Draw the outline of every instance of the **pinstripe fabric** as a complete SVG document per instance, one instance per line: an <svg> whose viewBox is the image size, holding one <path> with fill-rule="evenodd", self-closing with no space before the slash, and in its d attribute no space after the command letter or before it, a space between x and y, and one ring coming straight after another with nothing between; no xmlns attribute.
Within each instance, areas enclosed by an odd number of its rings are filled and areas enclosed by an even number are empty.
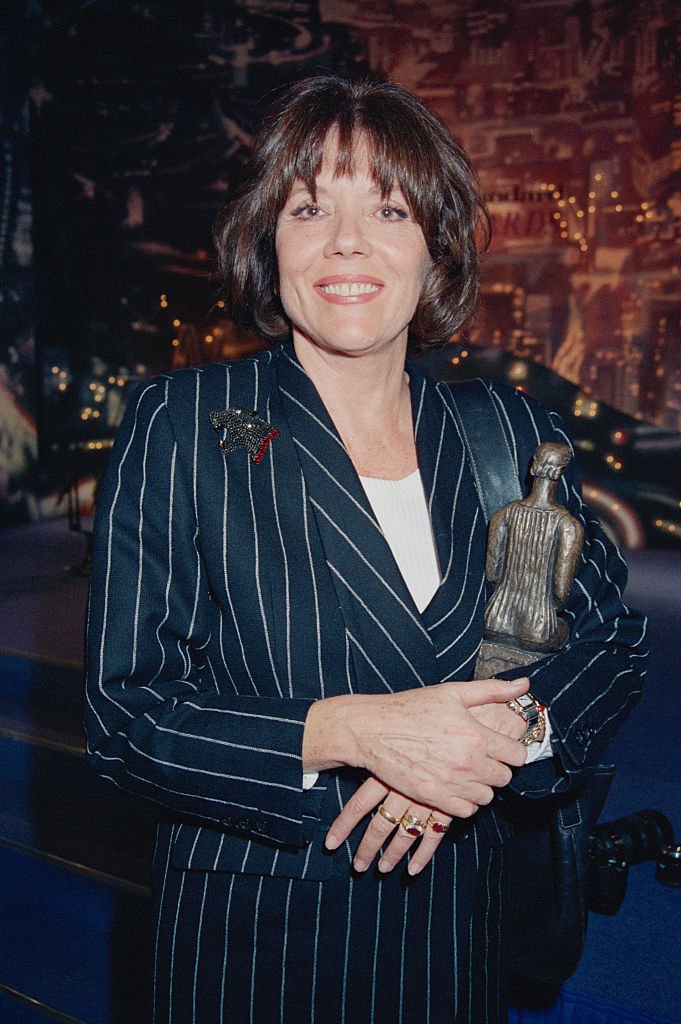
<svg viewBox="0 0 681 1024"><path fill-rule="evenodd" d="M164 857L160 857L155 888L158 935L157 960L172 976L172 983L157 986L154 1020L181 1022L319 1022L323 1024L417 1024L448 1021L497 1022L505 1019L501 973L502 846L492 847L476 834L466 841L449 846L417 880L407 880L401 872L379 879L372 873L351 878L347 873L322 882L266 875L257 877L232 873L164 870Z"/></svg>
<svg viewBox="0 0 681 1024"><path fill-rule="evenodd" d="M362 778L355 769L321 774L312 791L302 791L301 743L305 716L313 700L343 692L381 693L471 676L483 629L485 525L455 413L455 394L409 367L418 455L443 580L430 605L418 614L349 459L311 382L287 347L248 360L163 376L142 386L121 427L99 499L88 626L88 668L85 713L89 761L104 777L163 806L154 869L158 921L155 976L158 1021L308 1021L320 1017L351 1021L502 1021L499 979L503 799L481 812L467 840L453 830L432 867L407 885L401 872L378 883L373 874L352 879L348 863L361 829L333 856L322 850L325 829ZM587 543L567 611L574 632L570 648L530 669L533 689L550 708L558 756L518 771L513 787L533 797L579 784L638 695L643 625L621 605L625 566L582 504L569 478L561 498L586 524ZM563 439L560 424L520 394L489 386L522 478L538 440ZM207 416L227 406L253 408L281 431L257 466L241 451L224 457Z"/></svg>

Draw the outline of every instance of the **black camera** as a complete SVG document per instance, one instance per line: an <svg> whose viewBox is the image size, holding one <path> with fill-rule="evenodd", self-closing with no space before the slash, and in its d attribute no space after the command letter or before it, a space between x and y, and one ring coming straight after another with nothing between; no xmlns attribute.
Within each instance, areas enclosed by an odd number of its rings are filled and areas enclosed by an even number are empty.
<svg viewBox="0 0 681 1024"><path fill-rule="evenodd" d="M651 860L657 860L656 878L663 884L675 887L681 886L681 847L675 845L673 829L668 819L660 812L653 810L642 810L611 822L596 825L590 834L588 848L588 905L590 910L607 915L614 915L621 905L626 891L629 865Z"/></svg>

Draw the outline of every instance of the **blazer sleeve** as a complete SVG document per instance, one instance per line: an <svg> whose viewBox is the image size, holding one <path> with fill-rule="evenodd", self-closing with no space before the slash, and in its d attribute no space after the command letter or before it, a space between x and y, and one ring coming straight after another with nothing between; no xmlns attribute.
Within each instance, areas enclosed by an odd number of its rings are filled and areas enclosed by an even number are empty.
<svg viewBox="0 0 681 1024"><path fill-rule="evenodd" d="M583 503L575 459L562 478L558 498L584 527L584 541L571 592L560 614L570 624L570 639L565 648L524 668L499 674L508 679L529 674L531 691L548 709L551 721L553 757L526 765L517 772L510 788L524 796L537 797L570 791L585 782L629 712L640 698L648 651L646 637L646 618L627 607L622 599L627 577L626 562L605 534L595 514ZM510 399L496 386L492 392L503 407L518 457L521 480L527 470L533 450L540 441L559 441L573 447L559 416L515 391Z"/></svg>
<svg viewBox="0 0 681 1024"><path fill-rule="evenodd" d="M219 622L208 587L201 551L196 502L196 483L179 449L193 444L191 421L187 438L176 438L168 408L168 391L174 380L170 376L145 384L129 406L117 436L98 500L88 614L85 713L88 762L102 775L119 786L192 818L230 826L286 844L304 845L303 810L314 797L302 790L302 740L305 718L313 700L239 693L229 682L229 661L219 667L223 678L217 680L214 660L207 666L204 653Z"/></svg>

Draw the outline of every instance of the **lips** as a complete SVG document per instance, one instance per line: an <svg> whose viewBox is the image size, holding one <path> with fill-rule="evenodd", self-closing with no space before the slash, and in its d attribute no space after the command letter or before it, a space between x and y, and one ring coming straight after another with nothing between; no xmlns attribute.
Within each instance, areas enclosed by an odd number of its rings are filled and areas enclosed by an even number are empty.
<svg viewBox="0 0 681 1024"><path fill-rule="evenodd" d="M378 295L384 289L384 284L381 280L363 275L348 275L323 278L314 283L314 289L327 301L338 304L354 304L369 301Z"/></svg>

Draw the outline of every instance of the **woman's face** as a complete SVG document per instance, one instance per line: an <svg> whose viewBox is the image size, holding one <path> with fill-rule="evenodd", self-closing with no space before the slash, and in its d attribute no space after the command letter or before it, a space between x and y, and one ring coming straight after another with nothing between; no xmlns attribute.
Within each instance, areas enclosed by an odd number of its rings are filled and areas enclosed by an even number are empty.
<svg viewBox="0 0 681 1024"><path fill-rule="evenodd" d="M406 347L407 333L421 294L430 259L422 230L413 218L397 185L384 201L371 176L366 149L359 140L355 153L353 176L334 176L337 149L335 137L330 136L316 184L316 202L303 182L295 182L289 198L278 218L276 236L280 297L293 328L293 338L298 352L307 345L355 357L394 346L402 359Z"/></svg>

